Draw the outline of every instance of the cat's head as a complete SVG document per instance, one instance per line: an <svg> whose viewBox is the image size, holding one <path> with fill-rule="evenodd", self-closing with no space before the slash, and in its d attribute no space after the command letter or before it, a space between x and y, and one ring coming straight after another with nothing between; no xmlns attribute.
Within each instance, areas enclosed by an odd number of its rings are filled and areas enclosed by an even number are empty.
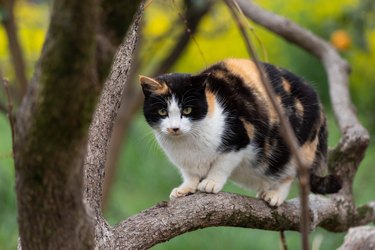
<svg viewBox="0 0 375 250"><path fill-rule="evenodd" d="M155 78L140 76L140 81L145 98L143 111L147 122L157 132L168 136L177 137L187 135L193 132L198 122L206 116L208 108L206 99L205 86L206 79L208 75L204 74L193 76L186 74L181 74L173 73L159 76Z"/></svg>

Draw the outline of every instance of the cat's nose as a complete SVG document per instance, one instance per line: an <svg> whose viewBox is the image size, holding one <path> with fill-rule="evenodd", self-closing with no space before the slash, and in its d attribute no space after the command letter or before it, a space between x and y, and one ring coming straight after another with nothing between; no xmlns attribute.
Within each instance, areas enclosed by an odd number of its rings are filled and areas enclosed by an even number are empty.
<svg viewBox="0 0 375 250"><path fill-rule="evenodd" d="M179 132L180 132L180 128L176 127L172 127L174 128L168 128L168 132L175 134Z"/></svg>

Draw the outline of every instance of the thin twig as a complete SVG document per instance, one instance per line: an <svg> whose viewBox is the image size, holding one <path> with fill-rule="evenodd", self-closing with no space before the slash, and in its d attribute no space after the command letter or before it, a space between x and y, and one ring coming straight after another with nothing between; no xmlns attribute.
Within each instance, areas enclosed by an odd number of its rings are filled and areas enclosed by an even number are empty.
<svg viewBox="0 0 375 250"><path fill-rule="evenodd" d="M174 6L179 16L182 20L186 27L186 31L189 35L191 40L193 41L197 48L202 59L205 64L206 65L207 65L207 61L204 55L204 53L200 46L199 45L192 31L188 25L189 24L187 18L182 15L181 12L178 7L175 1L176 0L172 0Z"/></svg>
<svg viewBox="0 0 375 250"><path fill-rule="evenodd" d="M280 236L281 246L282 250L288 250L288 248L286 240L284 231L282 231L284 230L280 231Z"/></svg>
<svg viewBox="0 0 375 250"><path fill-rule="evenodd" d="M28 82L26 74L26 69L23 51L18 37L17 30L17 26L14 14L14 5L15 1L0 1L0 7L5 13L4 17L1 21L5 31L7 39L8 39L9 49L11 56L14 70L15 70L17 82L19 86L18 87L20 98L18 95L16 100L23 97L26 92Z"/></svg>
<svg viewBox="0 0 375 250"><path fill-rule="evenodd" d="M301 228L300 228L302 236L302 249L307 250L309 249L308 237L309 229L309 214L308 205L309 181L308 168L301 154L298 149L298 144L293 130L290 123L286 118L280 106L276 100L274 91L264 73L262 66L259 61L256 53L253 48L251 41L246 33L245 26L237 12L234 0L224 0L236 21L243 36L246 47L255 64L260 76L261 81L263 84L273 107L276 111L280 120L281 128L281 132L284 139L293 155L298 167L299 182L301 206Z"/></svg>
<svg viewBox="0 0 375 250"><path fill-rule="evenodd" d="M7 98L7 105L8 103L7 109L8 111L7 115L10 123L12 140L12 145L14 145L14 134L15 136L14 127L14 123L13 110L13 106L11 97L9 91L9 84L8 80L4 78L2 81Z"/></svg>

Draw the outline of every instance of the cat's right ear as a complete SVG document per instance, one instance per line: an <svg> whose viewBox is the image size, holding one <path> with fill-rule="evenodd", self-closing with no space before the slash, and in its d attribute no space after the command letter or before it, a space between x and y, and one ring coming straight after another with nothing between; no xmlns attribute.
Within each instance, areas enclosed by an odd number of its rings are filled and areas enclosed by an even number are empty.
<svg viewBox="0 0 375 250"><path fill-rule="evenodd" d="M164 87L163 84L152 78L146 76L140 75L139 76L139 81L142 87L144 94L147 95L152 92L155 92L163 88Z"/></svg>
<svg viewBox="0 0 375 250"><path fill-rule="evenodd" d="M192 76L192 78L191 78L194 85L199 86L205 88L207 83L207 79L210 77L211 73L203 73L201 74L197 74L199 75Z"/></svg>

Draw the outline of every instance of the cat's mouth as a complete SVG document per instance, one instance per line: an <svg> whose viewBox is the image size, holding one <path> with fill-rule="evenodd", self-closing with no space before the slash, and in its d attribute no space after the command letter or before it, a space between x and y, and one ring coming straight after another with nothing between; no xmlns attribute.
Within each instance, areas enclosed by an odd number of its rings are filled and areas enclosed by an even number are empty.
<svg viewBox="0 0 375 250"><path fill-rule="evenodd" d="M169 136L177 137L182 135L183 133L180 128L169 128L168 127L167 132Z"/></svg>

